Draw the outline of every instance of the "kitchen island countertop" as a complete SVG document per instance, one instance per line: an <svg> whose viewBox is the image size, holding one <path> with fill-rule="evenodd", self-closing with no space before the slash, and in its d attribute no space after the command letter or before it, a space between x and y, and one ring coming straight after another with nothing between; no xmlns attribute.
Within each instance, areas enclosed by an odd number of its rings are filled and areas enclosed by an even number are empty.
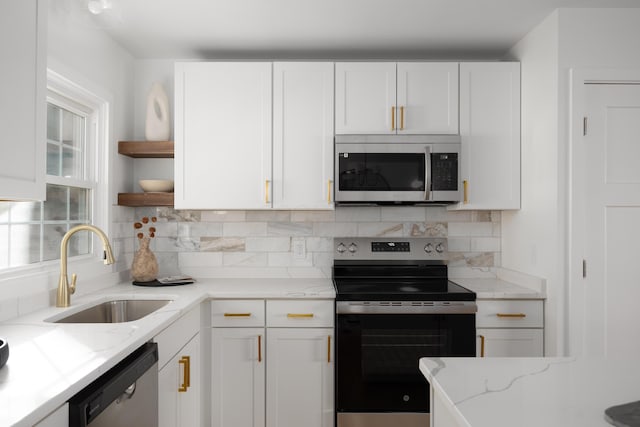
<svg viewBox="0 0 640 427"><path fill-rule="evenodd" d="M609 407L640 400L640 372L637 368L637 360L623 360L560 358L422 358L419 363L420 369L431 385L434 397L438 402L432 410L436 419L435 427L447 426L466 427L605 427L611 425L604 419L604 411ZM445 423L437 423L438 414L444 416Z"/></svg>

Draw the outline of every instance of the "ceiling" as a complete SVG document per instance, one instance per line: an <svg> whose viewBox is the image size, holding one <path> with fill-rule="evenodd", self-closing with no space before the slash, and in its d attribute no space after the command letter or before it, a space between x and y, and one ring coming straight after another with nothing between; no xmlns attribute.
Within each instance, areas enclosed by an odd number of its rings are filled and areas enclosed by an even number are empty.
<svg viewBox="0 0 640 427"><path fill-rule="evenodd" d="M100 0L112 5L101 14L93 16L97 25L106 30L137 58L211 59L260 58L321 58L330 59L353 58L371 59L382 58L454 58L465 59L499 57L556 8L593 7L640 7L639 0ZM88 0L76 0L80 8L86 8Z"/></svg>

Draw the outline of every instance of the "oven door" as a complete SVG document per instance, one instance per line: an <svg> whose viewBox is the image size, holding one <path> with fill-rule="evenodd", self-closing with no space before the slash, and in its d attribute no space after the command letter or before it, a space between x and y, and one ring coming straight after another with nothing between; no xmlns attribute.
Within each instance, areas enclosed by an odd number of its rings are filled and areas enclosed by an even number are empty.
<svg viewBox="0 0 640 427"><path fill-rule="evenodd" d="M475 314L338 314L336 328L337 341L336 348L336 407L338 416L357 413L429 413L429 385L418 369L418 362L421 357L475 356ZM343 426L357 424L343 422ZM346 415L345 419L353 418Z"/></svg>

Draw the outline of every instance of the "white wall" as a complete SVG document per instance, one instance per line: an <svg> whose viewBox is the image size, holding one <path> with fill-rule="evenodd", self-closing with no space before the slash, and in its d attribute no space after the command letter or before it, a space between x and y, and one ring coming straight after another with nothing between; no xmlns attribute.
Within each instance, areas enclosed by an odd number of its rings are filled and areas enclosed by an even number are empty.
<svg viewBox="0 0 640 427"><path fill-rule="evenodd" d="M48 46L48 67L110 102L110 133L109 137L110 151L111 192L110 197L111 204L115 204L117 194L131 184L131 166L128 158L117 155L117 141L121 139L131 139L133 132L133 108L134 64L133 57L103 32L99 23L83 6L82 2L70 0L49 1Z"/></svg>
<svg viewBox="0 0 640 427"><path fill-rule="evenodd" d="M562 265L558 261L562 254L559 243L561 239L558 221L559 216L558 161L558 13L554 12L511 49L510 55L521 62L522 135L521 146L522 167L521 172L521 211L503 212L502 231L502 257L503 267L541 277L546 278L548 291L545 345L547 354L555 354L562 348L562 303L563 288Z"/></svg>
<svg viewBox="0 0 640 427"><path fill-rule="evenodd" d="M174 113L173 109L174 85L174 60L137 60L135 64L134 93L134 139L139 140L145 140L145 124L148 92L155 81L161 83L167 94L169 101L169 114L171 126L170 138L173 138L173 122ZM174 172L172 159L135 159L133 173L134 191L141 191L137 184L140 179L173 179Z"/></svg>
<svg viewBox="0 0 640 427"><path fill-rule="evenodd" d="M640 37L640 9L559 9L548 17L511 49L510 55L522 62L522 211L503 213L502 253L503 267L546 278L549 297L546 308L546 355L563 354L567 352L570 335L568 318L572 301L568 286L567 267L569 163L568 155L569 103L569 73L571 68L640 68L640 52L636 46Z"/></svg>

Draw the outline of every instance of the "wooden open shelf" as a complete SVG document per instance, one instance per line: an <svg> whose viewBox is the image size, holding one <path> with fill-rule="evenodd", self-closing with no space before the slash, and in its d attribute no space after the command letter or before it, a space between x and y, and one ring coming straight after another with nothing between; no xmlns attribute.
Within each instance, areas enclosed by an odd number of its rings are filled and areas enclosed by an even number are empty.
<svg viewBox="0 0 640 427"><path fill-rule="evenodd" d="M118 205L122 206L139 207L144 207L165 206L172 207L174 204L174 193L158 192L150 192L146 193L118 193Z"/></svg>
<svg viewBox="0 0 640 427"><path fill-rule="evenodd" d="M134 158L174 158L174 141L119 141L118 146L118 153L124 155Z"/></svg>
<svg viewBox="0 0 640 427"><path fill-rule="evenodd" d="M118 141L118 153L133 158L174 158L174 141ZM174 193L148 192L150 193L118 193L118 205L122 206L137 207L150 207L163 206L172 207L174 204Z"/></svg>

